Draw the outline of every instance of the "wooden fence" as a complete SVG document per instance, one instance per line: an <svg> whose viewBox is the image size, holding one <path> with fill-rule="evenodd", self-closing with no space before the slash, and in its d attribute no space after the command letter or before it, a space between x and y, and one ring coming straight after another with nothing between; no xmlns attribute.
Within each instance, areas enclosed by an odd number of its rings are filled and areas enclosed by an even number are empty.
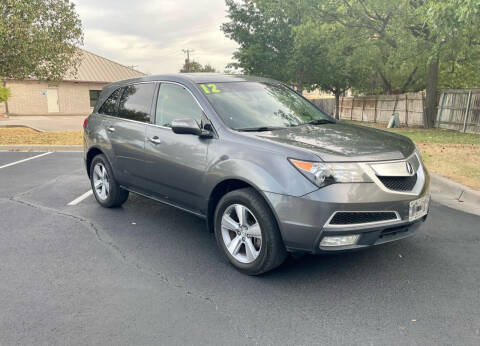
<svg viewBox="0 0 480 346"><path fill-rule="evenodd" d="M475 89L473 90L447 90L443 92L440 97L436 122L436 127L471 133L480 133L480 89Z"/></svg>
<svg viewBox="0 0 480 346"><path fill-rule="evenodd" d="M380 123L388 123L393 113L398 112L401 125L415 127L424 127L424 117L425 97L423 92L419 93L410 93L395 95L383 95L361 96L344 97L340 98L339 110L341 119ZM335 108L335 99L314 99L313 102L328 114L333 115Z"/></svg>
<svg viewBox="0 0 480 346"><path fill-rule="evenodd" d="M312 102L324 112L330 116L334 116L335 112L336 105L335 104L335 98L315 98L309 100Z"/></svg>

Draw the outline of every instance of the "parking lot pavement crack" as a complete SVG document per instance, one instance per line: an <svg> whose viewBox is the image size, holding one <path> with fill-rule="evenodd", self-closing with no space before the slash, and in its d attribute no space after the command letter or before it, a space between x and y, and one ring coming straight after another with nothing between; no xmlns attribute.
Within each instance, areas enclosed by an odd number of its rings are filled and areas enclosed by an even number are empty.
<svg viewBox="0 0 480 346"><path fill-rule="evenodd" d="M59 175L54 178L27 190L19 193L17 193L12 197L10 198L19 198L41 189L45 187L56 183L62 179L63 178L70 176L71 175ZM76 172L74 171L70 174L75 174ZM79 174L81 173L79 169Z"/></svg>
<svg viewBox="0 0 480 346"><path fill-rule="evenodd" d="M114 242L110 241L103 236L101 229L91 221L86 218L66 212L27 201L26 201L18 197L25 195L26 192L9 198L0 198L0 200L8 201L26 206L51 214L72 219L88 229L91 232L95 235L97 241L113 251L114 254L123 262L148 275L153 276L161 281L178 289L184 290L184 295L195 297L213 305L216 311L220 312L217 304L212 298L196 293L194 293L183 285L175 283L162 273L159 272L147 267L132 259L118 246Z"/></svg>

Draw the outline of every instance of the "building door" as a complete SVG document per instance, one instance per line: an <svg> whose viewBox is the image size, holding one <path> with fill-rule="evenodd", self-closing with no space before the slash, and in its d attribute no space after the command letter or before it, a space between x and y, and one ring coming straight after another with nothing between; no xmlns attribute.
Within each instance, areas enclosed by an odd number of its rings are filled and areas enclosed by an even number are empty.
<svg viewBox="0 0 480 346"><path fill-rule="evenodd" d="M58 88L47 88L47 97L48 113L57 113L59 112L58 93Z"/></svg>

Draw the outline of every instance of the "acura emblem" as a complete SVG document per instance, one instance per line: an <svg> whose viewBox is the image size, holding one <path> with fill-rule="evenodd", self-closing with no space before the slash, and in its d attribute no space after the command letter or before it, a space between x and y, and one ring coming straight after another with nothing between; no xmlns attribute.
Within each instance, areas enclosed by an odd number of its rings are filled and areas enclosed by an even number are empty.
<svg viewBox="0 0 480 346"><path fill-rule="evenodd" d="M414 174L414 171L412 165L408 162L406 162L406 169L409 174L412 175Z"/></svg>

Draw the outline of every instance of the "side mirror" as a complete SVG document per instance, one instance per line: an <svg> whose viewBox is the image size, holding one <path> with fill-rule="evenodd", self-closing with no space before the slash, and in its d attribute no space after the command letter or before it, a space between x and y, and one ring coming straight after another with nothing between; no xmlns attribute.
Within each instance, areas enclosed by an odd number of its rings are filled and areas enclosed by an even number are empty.
<svg viewBox="0 0 480 346"><path fill-rule="evenodd" d="M194 119L189 118L187 119L177 119L172 121L171 127L174 133L179 134L186 134L201 135L202 131L198 124Z"/></svg>

